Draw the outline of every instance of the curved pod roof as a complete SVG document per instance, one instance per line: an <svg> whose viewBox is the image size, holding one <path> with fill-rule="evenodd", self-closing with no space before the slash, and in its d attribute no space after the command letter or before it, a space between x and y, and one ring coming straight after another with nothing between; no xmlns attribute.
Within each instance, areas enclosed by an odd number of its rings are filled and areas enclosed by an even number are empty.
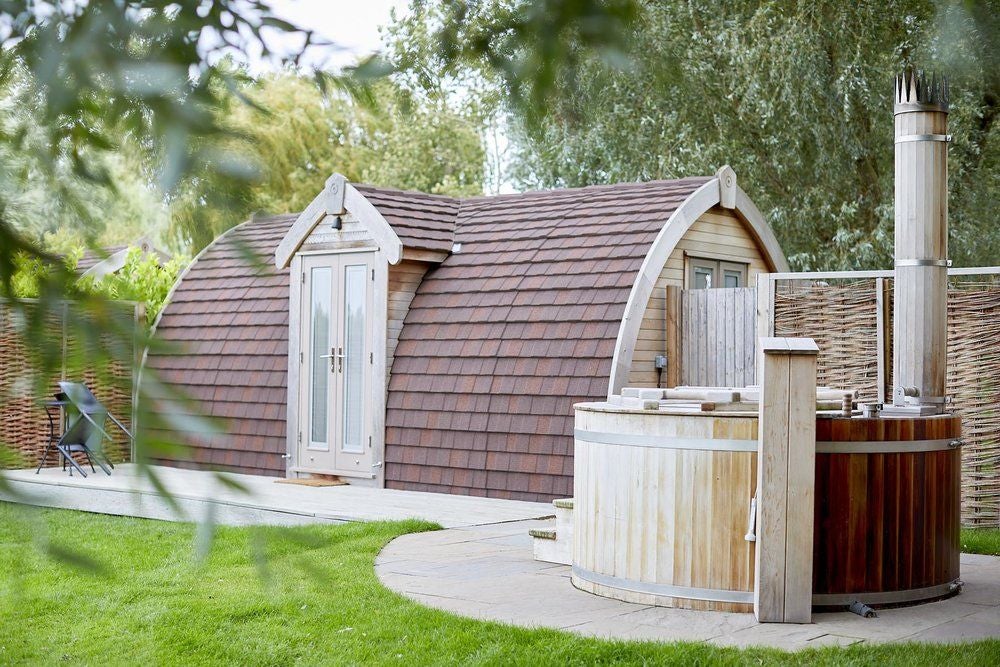
<svg viewBox="0 0 1000 667"><path fill-rule="evenodd" d="M786 268L779 247L750 199L721 173L716 177L568 189L458 200L446 197L344 184L344 208L357 218L387 227L402 248L437 252L443 260L423 277L406 316L392 364L385 419L386 486L533 499L571 494L573 402L604 398L626 369L651 288L650 278L698 216L717 204L732 204L775 269ZM225 434L194 443L194 462L249 472L285 474L289 281L285 265L316 223L340 211L326 190L304 214L254 220L239 226L207 248L186 272L160 318L155 335L181 345L182 353L152 353L146 362L167 382L184 386L209 415L229 420ZM268 264L254 267L239 246L251 246Z"/></svg>

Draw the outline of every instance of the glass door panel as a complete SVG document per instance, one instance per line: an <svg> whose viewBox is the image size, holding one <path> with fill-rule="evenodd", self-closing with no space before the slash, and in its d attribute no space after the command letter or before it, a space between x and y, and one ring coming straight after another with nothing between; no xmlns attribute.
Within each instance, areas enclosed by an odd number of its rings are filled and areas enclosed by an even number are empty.
<svg viewBox="0 0 1000 667"><path fill-rule="evenodd" d="M365 374L369 365L366 352L368 268L367 264L345 266L343 274L344 361L343 382L343 432L342 451L353 453L364 453L364 418Z"/></svg>
<svg viewBox="0 0 1000 667"><path fill-rule="evenodd" d="M331 323L332 269L328 267L313 267L311 270L309 311L311 338L309 349L310 362L309 373L310 408L309 413L309 449L329 450L329 417L331 368L330 359L332 344L331 338L332 328Z"/></svg>

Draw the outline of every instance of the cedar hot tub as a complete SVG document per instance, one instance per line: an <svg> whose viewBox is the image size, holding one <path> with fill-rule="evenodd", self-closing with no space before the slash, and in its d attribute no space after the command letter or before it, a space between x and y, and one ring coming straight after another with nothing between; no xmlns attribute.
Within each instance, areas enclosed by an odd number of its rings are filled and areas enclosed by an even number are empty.
<svg viewBox="0 0 1000 667"><path fill-rule="evenodd" d="M572 580L576 587L596 594L643 604L723 611L752 611L755 555L750 514L757 483L757 411L707 412L629 408L609 403L585 403L576 405L574 534ZM872 606L913 604L957 593L959 572L960 418L951 415L871 418L829 416L822 413L817 416L813 582L813 607L843 608L856 599Z"/></svg>
<svg viewBox="0 0 1000 667"><path fill-rule="evenodd" d="M842 607L857 598L872 606L915 603L948 596L958 589L960 544L960 450L961 420L957 416L947 414L930 416L861 418L821 417L817 419L813 580L814 607Z"/></svg>

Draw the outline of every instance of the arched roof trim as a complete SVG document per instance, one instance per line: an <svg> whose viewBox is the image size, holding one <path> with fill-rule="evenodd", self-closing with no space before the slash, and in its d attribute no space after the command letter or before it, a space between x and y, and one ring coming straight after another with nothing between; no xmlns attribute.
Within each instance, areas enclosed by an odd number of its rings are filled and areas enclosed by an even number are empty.
<svg viewBox="0 0 1000 667"><path fill-rule="evenodd" d="M662 269L680 241L700 217L714 206L733 203L732 208L747 225L748 229L765 254L764 258L772 270L781 272L788 271L788 264L777 240L761 213L748 196L736 183L732 169L727 166L719 170L718 174L695 191L669 217L648 251L630 293L621 322L613 356L608 395L619 393L628 380L639 332L648 302Z"/></svg>
<svg viewBox="0 0 1000 667"><path fill-rule="evenodd" d="M384 217L372 203L340 174L333 174L327 181L324 188L297 218L275 250L275 265L279 268L288 268L293 257L314 229L329 215L342 215L349 212L357 218L360 223L366 227L387 259L389 264L395 265L401 260L403 247L401 240Z"/></svg>

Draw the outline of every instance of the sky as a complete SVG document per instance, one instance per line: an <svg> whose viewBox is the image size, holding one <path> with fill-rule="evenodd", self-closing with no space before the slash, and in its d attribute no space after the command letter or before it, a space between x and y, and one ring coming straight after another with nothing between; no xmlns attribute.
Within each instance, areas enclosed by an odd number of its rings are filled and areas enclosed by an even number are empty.
<svg viewBox="0 0 1000 667"><path fill-rule="evenodd" d="M380 27L390 22L391 12L394 8L398 17L405 16L410 0L272 0L270 4L276 15L299 27L313 30L318 36L334 44L333 48L313 49L304 54L301 63L308 67L340 68L352 64L381 48ZM507 193L516 191L505 176L506 170L508 140L502 127L485 138L490 155L497 155L491 168L495 172L488 176L487 192ZM270 69L271 65L258 59L249 63L251 71L258 73ZM299 45L286 38L279 44L271 44L290 51L298 50Z"/></svg>
<svg viewBox="0 0 1000 667"><path fill-rule="evenodd" d="M409 0L272 0L271 5L276 15L300 27L313 30L317 35L335 44L337 48L314 49L305 55L304 64L308 66L322 66L324 62L337 68L354 63L360 58L380 49L379 27L389 22L391 10L395 9L398 15L405 15Z"/></svg>

